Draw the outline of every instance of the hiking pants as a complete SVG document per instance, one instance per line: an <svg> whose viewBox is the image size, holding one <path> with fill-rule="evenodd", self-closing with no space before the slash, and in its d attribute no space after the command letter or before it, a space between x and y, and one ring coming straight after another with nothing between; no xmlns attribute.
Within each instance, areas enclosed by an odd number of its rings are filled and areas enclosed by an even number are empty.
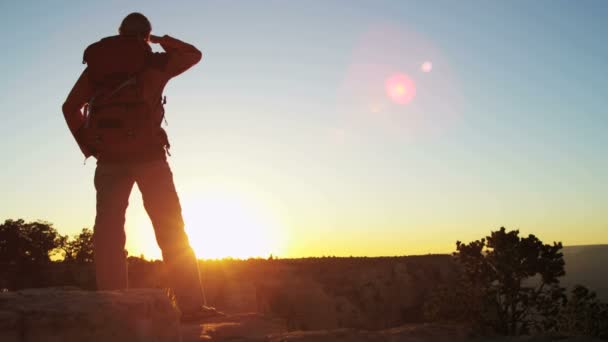
<svg viewBox="0 0 608 342"><path fill-rule="evenodd" d="M126 211L130 194L136 182L142 195L144 207L151 220L158 245L161 251L178 305L183 312L199 309L205 303L200 281L197 260L186 235L178 196L174 185L172 173L166 160L136 163L105 163L97 165L94 182L97 193L96 216L94 230L94 254L97 286L98 290L128 289L127 267L125 247L126 237L124 228Z"/></svg>

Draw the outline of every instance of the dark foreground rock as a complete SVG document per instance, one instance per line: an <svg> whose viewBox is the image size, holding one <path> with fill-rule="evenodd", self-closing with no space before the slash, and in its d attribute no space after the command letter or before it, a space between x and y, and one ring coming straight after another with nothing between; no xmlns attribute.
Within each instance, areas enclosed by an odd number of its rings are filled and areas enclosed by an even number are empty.
<svg viewBox="0 0 608 342"><path fill-rule="evenodd" d="M333 341L354 342L407 342L453 342L468 341L468 331L462 327L447 325L430 325L420 324L418 325L407 325L390 329L374 331L369 331L349 329L342 329L321 331L299 332L292 332L285 334L274 335L269 337L269 341L274 342L286 342L291 341L306 342L310 341L325 342Z"/></svg>
<svg viewBox="0 0 608 342"><path fill-rule="evenodd" d="M277 318L268 317L260 314L252 313L244 313L213 319L209 319L202 323L182 325L182 332L183 342L208 341L240 341L244 342L261 341L269 341L270 335L277 334L287 333L286 324L284 320Z"/></svg>
<svg viewBox="0 0 608 342"><path fill-rule="evenodd" d="M219 319L202 323L182 326L183 342L207 341L256 342L266 341L271 342L555 342L601 342L601 341L585 337L562 337L540 336L506 337L474 337L466 327L455 325L429 324L420 324L406 325L389 329L372 331L351 329L335 329L304 331L286 331L286 325L284 321L269 318L255 314L244 314Z"/></svg>
<svg viewBox="0 0 608 342"><path fill-rule="evenodd" d="M147 289L96 292L53 288L51 289L33 289L0 294L0 341L5 342L73 342L91 341L130 342L181 342L179 328L178 312L163 290Z"/></svg>
<svg viewBox="0 0 608 342"><path fill-rule="evenodd" d="M416 324L381 330L336 329L302 331L287 331L287 321L259 314L241 314L212 318L193 324L179 324L178 311L163 291L151 289L120 291L94 292L60 289L34 289L15 292L0 293L0 342L82 342L86 341L123 342L186 342L209 341L254 342L268 341L273 342L443 342L554 342L594 342L598 340L582 337L559 338L555 337L473 337L467 328L456 325L426 324Z"/></svg>

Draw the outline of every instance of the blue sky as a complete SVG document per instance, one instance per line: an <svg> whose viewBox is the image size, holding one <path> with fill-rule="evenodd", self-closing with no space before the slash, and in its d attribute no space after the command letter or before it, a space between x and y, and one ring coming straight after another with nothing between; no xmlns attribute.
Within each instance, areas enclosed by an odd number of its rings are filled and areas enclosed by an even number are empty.
<svg viewBox="0 0 608 342"><path fill-rule="evenodd" d="M4 114L0 132L0 152L7 156L0 181L0 218L47 219L62 232L71 235L83 227L91 227L94 216L93 161L84 162L64 123L60 107L82 69L82 50L90 43L115 32L124 15L137 10L151 18L154 33L173 35L202 49L204 61L170 83L166 90L168 128L174 151L170 159L185 209L193 212L219 195L266 213L260 224L231 223L242 228L224 227L220 216L210 228L205 218L191 214L191 231L202 231L193 241L204 252L211 234L228 235L276 223L268 234L282 238L251 254L273 252L285 255L386 255L452 251L455 241L478 238L503 225L567 244L608 243L608 190L606 157L608 50L606 46L608 3L601 1L203 1L180 2L134 1L32 3L26 1L0 4L4 48L1 67L0 97ZM158 256L136 190L127 220L130 252ZM410 104L399 106L380 96L384 85L378 82L395 71L413 78L418 92ZM433 63L433 71L423 74L417 66L427 60ZM227 246L225 255L239 254Z"/></svg>

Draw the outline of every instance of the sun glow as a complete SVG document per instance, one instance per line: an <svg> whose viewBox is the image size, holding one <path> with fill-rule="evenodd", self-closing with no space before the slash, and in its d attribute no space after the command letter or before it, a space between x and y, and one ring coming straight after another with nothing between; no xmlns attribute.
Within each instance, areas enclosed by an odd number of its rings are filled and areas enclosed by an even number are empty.
<svg viewBox="0 0 608 342"><path fill-rule="evenodd" d="M218 258L231 257L236 258L267 257L271 254L281 254L283 245L282 236L284 232L272 212L256 201L249 200L245 197L234 194L218 193L204 193L199 195L187 197L183 203L183 214L190 243L198 258Z"/></svg>

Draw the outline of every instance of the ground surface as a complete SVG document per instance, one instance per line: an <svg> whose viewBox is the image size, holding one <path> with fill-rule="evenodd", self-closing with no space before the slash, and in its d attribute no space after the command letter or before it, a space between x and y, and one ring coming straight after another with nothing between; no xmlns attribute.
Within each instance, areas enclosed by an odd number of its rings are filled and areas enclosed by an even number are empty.
<svg viewBox="0 0 608 342"><path fill-rule="evenodd" d="M335 329L304 331L292 331L288 332L285 328L285 322L279 319L272 318L257 314L238 314L209 320L199 324L182 324L181 329L183 342L216 341L247 342L260 342L264 341L273 342L331 342L335 341L342 342L462 342L551 342L555 341L566 342L602 342L591 338L581 337L552 337L548 336L500 337L474 337L464 327L451 325L426 324L406 325L390 329L371 331L351 329Z"/></svg>

